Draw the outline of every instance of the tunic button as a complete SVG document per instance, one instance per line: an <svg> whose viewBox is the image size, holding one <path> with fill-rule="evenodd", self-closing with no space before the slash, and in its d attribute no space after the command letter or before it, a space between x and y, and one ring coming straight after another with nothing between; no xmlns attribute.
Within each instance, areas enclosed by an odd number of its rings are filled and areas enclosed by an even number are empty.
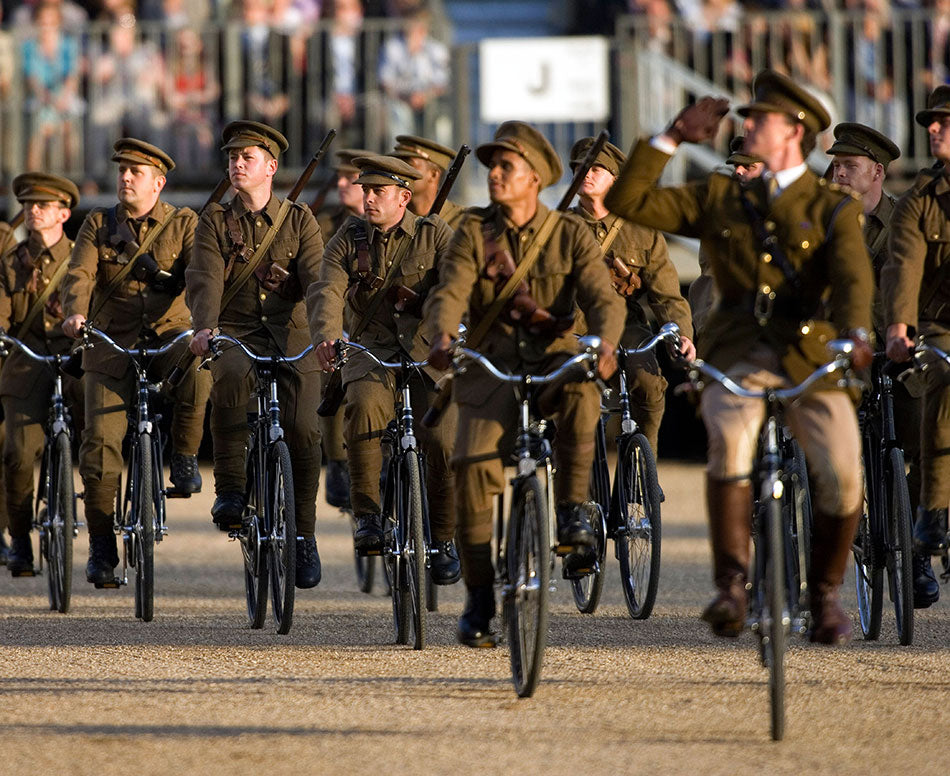
<svg viewBox="0 0 950 776"><path fill-rule="evenodd" d="M761 260L765 263L770 263L772 259L772 255L766 252L765 252L760 255Z"/></svg>
<svg viewBox="0 0 950 776"><path fill-rule="evenodd" d="M765 225L766 230L770 232L774 230L776 225L775 222L771 221L767 221L766 220Z"/></svg>
<svg viewBox="0 0 950 776"><path fill-rule="evenodd" d="M939 238L939 234L937 234L935 233L931 238L935 240Z"/></svg>
<svg viewBox="0 0 950 776"><path fill-rule="evenodd" d="M731 234L731 230L727 228L726 228L721 231L721 236L724 238L728 238Z"/></svg>
<svg viewBox="0 0 950 776"><path fill-rule="evenodd" d="M526 347L526 342L524 341L519 341L519 347Z"/></svg>
<svg viewBox="0 0 950 776"><path fill-rule="evenodd" d="M266 315L262 315L264 316L261 316L261 321L264 323L266 323L268 319Z"/></svg>
<svg viewBox="0 0 950 776"><path fill-rule="evenodd" d="M50 263L50 259L48 258L44 258L43 263L48 265Z"/></svg>
<svg viewBox="0 0 950 776"><path fill-rule="evenodd" d="M394 318L399 318L399 314L398 312L394 312L393 315Z"/></svg>
<svg viewBox="0 0 950 776"><path fill-rule="evenodd" d="M266 293L261 293L259 296L260 300L263 301L266 299Z"/></svg>
<svg viewBox="0 0 950 776"><path fill-rule="evenodd" d="M255 223L259 227L263 225L262 221L259 219L257 219Z"/></svg>
<svg viewBox="0 0 950 776"><path fill-rule="evenodd" d="M801 244L801 248L803 249L807 249L809 248L810 244L808 240L804 240Z"/></svg>
<svg viewBox="0 0 950 776"><path fill-rule="evenodd" d="M806 335L808 334L810 330L810 326L806 324L801 327L801 333L802 335Z"/></svg>
<svg viewBox="0 0 950 776"><path fill-rule="evenodd" d="M392 265L392 261L390 260L389 262L388 260L386 265L387 267L391 267Z"/></svg>
<svg viewBox="0 0 950 776"><path fill-rule="evenodd" d="M259 242L255 244L255 248L257 248L261 245L260 244Z"/></svg>

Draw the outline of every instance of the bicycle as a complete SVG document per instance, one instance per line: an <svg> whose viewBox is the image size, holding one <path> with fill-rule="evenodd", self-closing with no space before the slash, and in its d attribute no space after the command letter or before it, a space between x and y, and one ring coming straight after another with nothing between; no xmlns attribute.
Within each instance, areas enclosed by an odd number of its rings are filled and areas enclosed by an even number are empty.
<svg viewBox="0 0 950 776"><path fill-rule="evenodd" d="M254 396L258 408L248 416L250 435L246 446L245 473L245 509L240 528L228 532L229 538L241 542L247 611L251 629L261 629L266 619L268 589L277 633L283 635L289 633L292 623L295 597L296 545L297 540L294 490L290 454L280 422L277 375L280 366L292 364L306 357L313 349L312 344L295 356L260 355L230 335L218 333L211 340L212 356L203 362L201 368L220 355L221 344L230 344L241 349L254 366L258 381Z"/></svg>
<svg viewBox="0 0 950 776"><path fill-rule="evenodd" d="M695 389L703 389L702 375L717 382L735 396L763 400L766 414L755 459L754 483L757 494L752 513L753 575L750 587L748 624L758 639L761 663L768 669L771 734L772 740L782 740L785 728L785 655L789 635L795 633L802 636L807 632L809 615L803 603L800 560L799 529L794 525L795 505L798 499L799 481L790 473L798 469L793 448L782 444L780 415L783 407L803 395L817 382L839 371L845 371L844 385L850 385L852 343L847 340L832 340L827 346L834 360L818 368L799 385L787 388L745 389L714 367L697 358L690 364L689 377Z"/></svg>
<svg viewBox="0 0 950 776"><path fill-rule="evenodd" d="M496 525L496 577L501 589L505 627L510 643L510 659L513 683L518 697L531 697L539 681L547 635L549 598L551 591L551 576L557 557L566 555L574 548L558 545L554 505L552 448L545 420L536 418L535 399L536 389L561 380L583 366L582 379L594 380L600 340L597 336L580 337L584 351L568 359L558 368L546 375L510 374L501 371L485 356L466 348L457 348L454 360L456 371L462 370L466 359L478 364L497 380L518 386L520 409L519 425L514 455L518 471L511 480L512 492L509 516L505 521L504 496L499 495ZM544 485L538 471L543 473Z"/></svg>
<svg viewBox="0 0 950 776"><path fill-rule="evenodd" d="M384 520L384 539L382 552L360 554L368 558L382 554L384 569L389 582L393 608L394 637L397 644L408 644L411 631L414 649L424 649L427 639L427 621L425 612L435 610L428 603L434 599L434 589L428 573L431 541L426 487L426 468L425 457L417 443L410 392L410 380L414 372L426 366L428 361L414 361L400 353L400 361L383 361L368 348L355 342L343 342L340 349L341 365L348 359L350 349L364 353L381 367L394 371L397 390L396 417L388 423L381 442L390 449L382 496L382 513Z"/></svg>
<svg viewBox="0 0 950 776"><path fill-rule="evenodd" d="M890 598L894 606L899 644L906 645L912 644L914 624L911 507L903 452L896 437L893 401L893 383L886 367L888 358L882 353L876 353L872 364L870 388L859 410L859 420L862 433L865 492L863 512L854 545L855 576L860 625L865 640L875 640L880 637L884 594L883 576L887 572Z"/></svg>
<svg viewBox="0 0 950 776"><path fill-rule="evenodd" d="M650 353L661 341L675 349L679 346L679 327L673 323L667 323L642 347L630 349L618 347L619 404L616 409L602 408L595 439L595 458L591 478L591 498L596 508L590 518L596 540L597 561L590 573L572 580L572 592L576 607L583 613L593 613L598 606L604 582L607 538L614 540L615 555L620 565L622 587L628 612L633 619L647 619L652 612L658 588L661 552L661 497L654 453L631 415L627 371L633 358ZM616 438L617 459L612 490L607 453L606 426L610 415L620 415L621 432Z"/></svg>
<svg viewBox="0 0 950 776"><path fill-rule="evenodd" d="M950 354L934 345L924 342L922 338L916 345L912 353L912 358L915 372L925 374L935 368L943 368L943 373L935 379L945 386L950 380ZM945 582L950 582L950 531L948 531L937 554L940 558L942 567L941 579ZM945 524L944 529L948 529ZM905 373L909 376L910 372Z"/></svg>
<svg viewBox="0 0 950 776"><path fill-rule="evenodd" d="M72 459L72 433L71 418L63 393L63 373L70 354L40 355L17 338L4 334L0 336L0 344L4 349L12 345L33 361L44 364L53 371L53 386L50 409L44 431L45 436L34 513L33 525L39 534L39 568L18 575L32 576L43 571L43 560L47 565L48 600L51 609L66 614L70 608L73 555L73 540L77 535L81 524L77 522Z"/></svg>
<svg viewBox="0 0 950 776"><path fill-rule="evenodd" d="M161 427L161 415L153 413L150 404L166 385L175 384L180 368L176 367L160 382L150 383L146 370L150 360L165 354L190 337L194 332L187 329L157 348L142 346L127 348L115 342L108 334L86 323L82 329L82 349L88 349L98 346L89 339L91 334L116 351L128 357L136 374L136 398L128 410L130 430L130 447L125 488L120 481L116 497L116 533L123 538L122 575L109 584L96 584L96 588L117 588L128 584L128 567L135 569L135 617L149 623L154 617L154 547L167 536L166 498L187 498L191 495L165 488L163 460L164 436Z"/></svg>

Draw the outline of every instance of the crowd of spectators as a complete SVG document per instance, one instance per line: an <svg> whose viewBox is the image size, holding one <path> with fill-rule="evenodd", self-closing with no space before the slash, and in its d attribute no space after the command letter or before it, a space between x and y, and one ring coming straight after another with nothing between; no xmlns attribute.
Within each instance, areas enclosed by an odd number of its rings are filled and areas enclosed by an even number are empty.
<svg viewBox="0 0 950 776"><path fill-rule="evenodd" d="M186 175L221 169L215 141L222 124L240 115L270 123L307 147L331 125L341 131L348 143L365 146L370 125L379 137L426 130L430 109L449 84L449 47L432 35L433 18L425 0L137 0L29 0L0 6L0 163L5 181L25 167L85 176L87 189L108 175L111 141L122 135L140 136L169 149ZM20 138L21 158L17 159L14 138Z"/></svg>

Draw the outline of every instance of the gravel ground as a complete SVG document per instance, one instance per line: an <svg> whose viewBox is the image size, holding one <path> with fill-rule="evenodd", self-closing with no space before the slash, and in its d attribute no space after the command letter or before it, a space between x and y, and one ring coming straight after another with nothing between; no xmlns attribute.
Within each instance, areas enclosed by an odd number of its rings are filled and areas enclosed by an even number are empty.
<svg viewBox="0 0 950 776"><path fill-rule="evenodd" d="M544 770L549 773L892 773L930 770L946 760L946 732L950 727L950 620L946 600L917 614L915 645L898 647L892 616L886 611L882 639L833 650L794 643L787 660L788 736L779 744L769 741L767 680L749 633L734 642L713 639L697 617L710 592L700 467L665 463L659 473L665 491L662 576L655 614L645 622L630 621L623 603L616 562L611 555L603 602L596 615L577 614L565 583L558 584L541 685L532 699L517 699L510 683L507 649L469 650L454 643L454 626L462 605L461 586L440 589L440 611L429 615L430 646L421 652L391 644L391 603L378 588L369 596L356 590L348 521L321 503L318 532L325 577L317 590L299 592L291 634L278 637L269 621L263 631L251 631L246 623L239 547L214 530L208 517L211 495L170 502L170 534L157 551L155 620L147 625L134 620L132 589L96 591L84 581L85 534L77 542L72 611L66 616L48 612L44 578L13 579L0 570L0 773L98 774L123 770L138 774L358 772L382 767L388 774ZM855 611L853 579L849 573L844 600Z"/></svg>

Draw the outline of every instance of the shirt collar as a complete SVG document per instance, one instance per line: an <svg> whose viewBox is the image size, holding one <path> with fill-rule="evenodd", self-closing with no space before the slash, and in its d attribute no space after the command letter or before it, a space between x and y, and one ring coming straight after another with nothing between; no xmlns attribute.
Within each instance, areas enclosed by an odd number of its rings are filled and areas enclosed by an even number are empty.
<svg viewBox="0 0 950 776"><path fill-rule="evenodd" d="M261 212L269 224L273 224L280 208L280 202L276 196L272 193L270 198ZM240 218L250 213L242 198L236 194L231 201L231 207L236 217Z"/></svg>
<svg viewBox="0 0 950 776"><path fill-rule="evenodd" d="M419 217L406 209L401 221L388 233L395 233L400 231L406 234L411 238L415 236L416 230L416 224ZM371 244L375 242L383 233L379 228L367 221L368 239Z"/></svg>
<svg viewBox="0 0 950 776"><path fill-rule="evenodd" d="M164 202L159 198L151 210L144 216L142 220L147 219L157 222L161 220L164 215ZM131 217L125 205L120 202L117 207L116 215L118 221L138 220Z"/></svg>
<svg viewBox="0 0 950 776"><path fill-rule="evenodd" d="M889 223L894 207L895 202L886 192L882 192L882 195L878 203L872 211L868 214L868 218L874 218L883 225Z"/></svg>
<svg viewBox="0 0 950 776"><path fill-rule="evenodd" d="M808 168L806 162L802 164L773 173L767 172L766 176L774 177L779 192L783 191L804 175Z"/></svg>

